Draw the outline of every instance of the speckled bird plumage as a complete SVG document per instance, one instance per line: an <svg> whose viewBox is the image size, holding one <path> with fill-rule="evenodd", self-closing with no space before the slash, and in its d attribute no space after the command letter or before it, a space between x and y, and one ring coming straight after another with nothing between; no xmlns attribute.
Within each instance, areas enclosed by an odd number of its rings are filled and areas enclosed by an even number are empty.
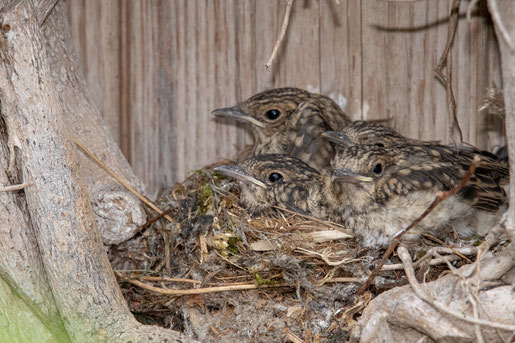
<svg viewBox="0 0 515 343"><path fill-rule="evenodd" d="M338 132L328 132L324 134L330 141L338 140L335 143L350 145L358 145L362 144L369 145L377 145L382 147L386 147L404 144L410 144L423 145L427 144L431 145L440 143L437 141L423 141L409 138L402 135L393 129L378 123L358 120L348 125L343 129Z"/></svg>
<svg viewBox="0 0 515 343"><path fill-rule="evenodd" d="M267 208L275 206L282 206L299 213L312 214L313 209L321 210L320 197L323 179L320 173L300 160L286 155L278 154L265 154L251 157L236 166L218 166L215 170L239 180L241 189L240 202L254 213L258 213ZM281 176L277 181L272 177L274 173Z"/></svg>
<svg viewBox="0 0 515 343"><path fill-rule="evenodd" d="M434 199L437 191L447 191L458 185L465 176L473 159L473 154L465 154L453 148L436 144L423 146L406 144L386 148L374 145L350 146L338 152L333 163L333 174L336 179L332 183L336 198L335 203L344 204L341 208L342 219L355 233L365 245L385 245L400 230L407 226L424 212ZM506 196L500 183L502 175L507 175L507 168L499 162L482 158L468 185L438 206L419 224L411 231L410 237L422 232L433 231L448 224L453 225L458 233L465 235L476 234L483 235L494 225L505 206Z"/></svg>
<svg viewBox="0 0 515 343"><path fill-rule="evenodd" d="M232 118L250 123L255 137L255 143L250 156L265 154L284 154L298 158L317 170L321 170L327 167L334 154L333 145L321 137L322 132L329 130L339 131L352 122L335 102L325 96L308 92L297 88L276 88L259 93L233 107L218 109L211 112L216 116Z"/></svg>
<svg viewBox="0 0 515 343"><path fill-rule="evenodd" d="M360 121L356 121L339 132L327 132L323 133L324 137L342 148L354 145L374 145L387 148L392 147L403 149L407 155L420 155L435 161L454 163L462 168L467 169L475 155L481 156L481 162L476 171L476 175L484 175L493 178L504 186L508 181L508 170L506 162L501 160L494 154L487 151L483 151L469 145L460 146L450 145L442 145L435 141L422 141L408 138L403 136L391 128L375 123ZM331 165L337 168L339 158L337 153Z"/></svg>
<svg viewBox="0 0 515 343"><path fill-rule="evenodd" d="M440 154L445 154L451 158L455 154L458 160L463 155L467 160L473 157L474 154L478 154L485 158L493 160L500 160L496 155L487 151L480 150L470 145L464 145L460 146L452 145L442 145L437 141L423 141L409 138L402 135L393 129L377 123L364 121L355 121L347 126L339 132L326 132L322 134L330 141L340 146L359 145L376 145L382 147L388 147L400 145L415 145L423 148L432 149L436 146L443 147L436 153L438 158Z"/></svg>
<svg viewBox="0 0 515 343"><path fill-rule="evenodd" d="M368 246L385 246L397 232L406 227L426 210L434 199L437 192L448 190L457 185L466 174L468 167L457 165L454 161L438 160L426 150L416 150L414 154L411 146L385 148L372 145L350 146L339 152L332 175L314 170L298 159L282 155L261 155L252 157L237 166L222 166L218 171L242 180L241 202L252 211L260 211L269 207L278 205L298 212L341 223L351 229L362 244ZM505 206L505 194L498 181L487 172L488 164L482 164L483 172L474 174L469 183L457 194L435 208L432 213L411 231L407 238L451 224L462 235L484 234L494 225ZM274 172L283 177L272 182L270 178Z"/></svg>

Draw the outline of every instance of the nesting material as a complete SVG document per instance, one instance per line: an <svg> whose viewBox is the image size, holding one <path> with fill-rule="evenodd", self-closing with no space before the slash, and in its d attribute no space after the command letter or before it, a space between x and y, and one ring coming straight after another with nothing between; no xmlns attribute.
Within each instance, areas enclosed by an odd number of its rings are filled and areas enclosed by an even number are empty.
<svg viewBox="0 0 515 343"><path fill-rule="evenodd" d="M394 255L375 279L370 291L359 297L355 296L357 289L366 279L384 252L380 250L362 250L347 230L340 225L278 209L269 210L258 215L252 215L238 205L239 188L237 183L207 169L196 171L183 183L162 191L155 203L173 220L173 224L149 210L149 221L132 240L110 247L109 256L131 310L142 323L161 325L182 331L203 342L277 342L281 341L302 342L345 342L362 311L373 298L384 291L407 283L399 259ZM448 237L437 239L428 234L415 244L406 243L416 258L415 264L421 277L427 282L435 279L447 269L446 260L458 266L472 261L477 241L461 241L448 229Z"/></svg>

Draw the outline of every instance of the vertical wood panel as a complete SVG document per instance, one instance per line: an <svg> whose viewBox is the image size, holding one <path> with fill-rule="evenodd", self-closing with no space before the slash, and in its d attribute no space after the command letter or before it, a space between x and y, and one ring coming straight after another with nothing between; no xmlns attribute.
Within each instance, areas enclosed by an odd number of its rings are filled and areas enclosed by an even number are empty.
<svg viewBox="0 0 515 343"><path fill-rule="evenodd" d="M283 42L284 44L272 70L275 87L292 86L303 88L316 92L320 92L321 87L320 82L320 73L319 14L320 0L294 1L294 3L287 34ZM285 9L285 1L281 1L278 12L277 31L272 35L268 35L259 39L266 39L275 44L276 39L282 26L283 16ZM268 54L260 65L267 61L272 50L266 50ZM262 69L256 72L260 73L266 72ZM306 23L312 23L307 26Z"/></svg>
<svg viewBox="0 0 515 343"><path fill-rule="evenodd" d="M449 132L451 119L448 115L444 88L435 80L433 70L444 47L447 35L447 20L452 0L439 0L399 3L371 0L342 0L339 5L329 0L295 0L287 34L272 72L266 72L262 66L268 59L281 27L285 6L283 0L175 0L148 1L132 0L110 1L70 0L70 20L78 54L94 99L98 104L110 130L122 146L137 174L153 189L185 178L189 171L220 159L233 157L251 138L243 126L223 120L214 120L209 114L212 109L232 105L262 90L273 87L296 86L329 95L341 104L347 103L345 110L355 119L380 119L391 116L391 124L402 133L414 138L452 141ZM461 16L453 54L454 82L459 118L466 141L484 148L503 142L499 134L500 120L477 112L487 87L496 82L500 86L499 59L491 25L484 4L469 24Z"/></svg>
<svg viewBox="0 0 515 343"><path fill-rule="evenodd" d="M363 83L363 103L364 119L380 118L386 116L392 118L391 125L402 133L415 138L430 139L444 139L447 132L445 89L435 81L433 70L437 63L446 38L446 19L450 2L446 0L441 1L408 3L391 3L366 0L363 4Z"/></svg>
<svg viewBox="0 0 515 343"><path fill-rule="evenodd" d="M362 67L361 15L361 0L347 0L336 6L335 1L321 1L320 6L320 31L319 35L320 51L321 93L329 96L341 106L345 106L344 110L354 119L361 119L362 81L361 73Z"/></svg>
<svg viewBox="0 0 515 343"><path fill-rule="evenodd" d="M73 39L78 58L88 84L91 96L98 106L108 128L116 142L121 143L120 119L121 115L121 89L120 85L121 73L120 57L121 47L121 27L120 22L121 18L120 3L116 1L106 1L74 0L69 2L69 16Z"/></svg>
<svg viewBox="0 0 515 343"><path fill-rule="evenodd" d="M158 46L159 34L157 15L159 7L147 1L129 1L127 12L127 21L129 25L127 29L127 51L122 52L128 55L128 70L123 71L129 74L128 99L128 112L130 123L130 146L129 159L134 169L136 175L140 177L149 185L152 191L156 188L156 177L159 173L159 151L160 147L159 132L162 124L159 120L158 81L160 70L158 60L161 47Z"/></svg>

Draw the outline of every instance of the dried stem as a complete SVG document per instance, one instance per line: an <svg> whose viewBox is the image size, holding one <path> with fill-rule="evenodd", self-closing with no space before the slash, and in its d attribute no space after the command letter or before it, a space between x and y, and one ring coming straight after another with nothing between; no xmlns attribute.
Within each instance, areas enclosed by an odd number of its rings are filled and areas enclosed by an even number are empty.
<svg viewBox="0 0 515 343"><path fill-rule="evenodd" d="M432 212L435 207L450 196L454 195L459 191L467 184L474 173L480 160L478 155L476 155L466 175L456 187L444 192L437 192L436 196L434 200L421 216L416 219L407 227L397 233L388 247L381 260L364 284L360 288L357 293L357 295L361 295L366 291L380 271L395 248L398 244L404 234L405 234L424 219L428 214Z"/></svg>
<svg viewBox="0 0 515 343"><path fill-rule="evenodd" d="M276 42L271 55L268 61L265 65L265 68L269 71L271 71L272 65L275 59L279 49L283 40L288 27L290 15L293 3L294 0L286 0L286 6L285 13L282 26L281 29L280 34Z"/></svg>
<svg viewBox="0 0 515 343"><path fill-rule="evenodd" d="M510 37L510 34L506 28L500 16L498 7L496 1L489 1L490 13L492 17L493 22L494 22L496 27L509 48L511 52L515 49L514 45Z"/></svg>
<svg viewBox="0 0 515 343"><path fill-rule="evenodd" d="M460 257L466 260L468 264L473 262L464 255L454 248L450 246L441 240L437 238L432 235L428 234L424 234L425 237L435 241L436 242L449 249L455 254Z"/></svg>
<svg viewBox="0 0 515 343"><path fill-rule="evenodd" d="M445 46L435 70L437 74L445 84L446 78L442 71L447 58L450 52L457 26L458 21L460 0L454 0L452 5L451 12L449 18L448 31L447 40Z"/></svg>
<svg viewBox="0 0 515 343"><path fill-rule="evenodd" d="M333 222L321 219L308 215L295 212L283 207L277 206L273 206L274 208L291 214L295 216L297 216L316 222L335 229L341 232L343 232L347 234L352 237L354 236L349 232L350 231L340 224Z"/></svg>
<svg viewBox="0 0 515 343"><path fill-rule="evenodd" d="M293 287L296 285L291 285L287 283L283 283L267 285L261 285L259 286L253 283L231 285L211 287L191 289L175 289L161 288L150 285L137 280L131 279L124 279L121 281L126 281L144 289L157 293L162 294L176 296L203 294L227 291L247 290L267 288L288 287Z"/></svg>
<svg viewBox="0 0 515 343"><path fill-rule="evenodd" d="M37 12L37 16L39 24L39 25L43 25L47 18L54 8L59 0L42 0L38 5Z"/></svg>
<svg viewBox="0 0 515 343"><path fill-rule="evenodd" d="M101 167L111 176L115 179L124 187L137 197L148 206L154 210L159 214L163 214L163 211L161 210L141 194L138 192L108 167L96 156L77 140L74 140L75 144L81 149ZM165 214L163 217L172 223L176 222L169 216Z"/></svg>
<svg viewBox="0 0 515 343"><path fill-rule="evenodd" d="M472 255L476 253L477 249L468 247L459 249L460 251L454 249L452 250L447 248L441 247L436 247L430 249L424 256L419 259L413 264L414 268L420 267L426 260L431 259L428 264L431 266L442 264L461 259L464 254ZM381 269L381 271L401 270L404 269L403 264L390 264L388 265L384 265ZM441 256L431 258L439 253L439 252L459 254L458 256L453 255Z"/></svg>
<svg viewBox="0 0 515 343"><path fill-rule="evenodd" d="M442 313L451 316L469 323L509 331L515 331L515 326L498 323L466 316L459 312L450 309L444 304L431 297L430 295L426 294L416 279L412 263L411 257L406 247L400 246L397 251L399 257L402 261L407 279L414 292L418 297L432 306Z"/></svg>
<svg viewBox="0 0 515 343"><path fill-rule="evenodd" d="M299 247L294 250L309 256L316 256L322 259L327 265L332 266L341 266L339 265L360 261L360 259L357 259L345 258L339 261L330 261L328 256L325 254L320 253Z"/></svg>
<svg viewBox="0 0 515 343"><path fill-rule="evenodd" d="M457 27L459 16L459 8L461 0L454 0L452 6L449 18L447 39L444 50L434 71L446 89L446 95L449 113L453 119L453 123L451 129L451 135L454 130L457 130L459 138L459 143L461 144L463 140L463 134L457 118L456 109L456 103L452 88L452 64L451 49ZM443 74L444 65L446 67L447 75Z"/></svg>
<svg viewBox="0 0 515 343"><path fill-rule="evenodd" d="M8 186L2 187L0 187L0 192L4 192L15 191L23 189L28 186L33 185L33 182L31 181L27 182L25 182L21 184Z"/></svg>
<svg viewBox="0 0 515 343"><path fill-rule="evenodd" d="M148 220L142 225L138 231L139 232L144 230L148 227L162 218L166 215L170 214L173 210L172 208L169 208L156 216Z"/></svg>

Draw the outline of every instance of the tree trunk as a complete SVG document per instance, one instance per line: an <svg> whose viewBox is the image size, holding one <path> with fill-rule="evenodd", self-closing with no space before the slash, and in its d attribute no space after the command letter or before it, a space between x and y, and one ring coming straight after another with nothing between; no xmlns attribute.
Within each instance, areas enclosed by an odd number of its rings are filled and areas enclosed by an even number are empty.
<svg viewBox="0 0 515 343"><path fill-rule="evenodd" d="M515 139L515 3L511 0L488 0L488 5L493 21L500 50L505 110L505 120L508 150L508 154L510 163L510 192L509 197L511 206L508 211L505 225L510 235L512 242L515 241Z"/></svg>
<svg viewBox="0 0 515 343"><path fill-rule="evenodd" d="M57 341L89 342L148 341L182 341L176 332L155 327L145 327L138 323L131 314L117 284L102 243L88 194L85 173L92 173L94 168L85 158L79 158L72 137L77 137L87 144L96 137L101 158L113 161L120 158L106 155L120 155L92 123L98 119L83 93L82 82L65 59L72 59L70 54L58 55L65 48L60 31L42 33L41 24L56 25L63 19L52 19L53 13L46 17L53 9L56 1L42 1L38 4L28 0L18 0L0 5L0 98L2 106L0 117L0 160L2 164L0 180L4 185L31 182L21 191L1 193L0 216L0 253L2 288L9 285L14 295L30 309ZM14 297L3 296L3 301L12 301ZM89 191L95 191L102 187L95 186ZM56 82L57 74L63 82Z"/></svg>
<svg viewBox="0 0 515 343"><path fill-rule="evenodd" d="M73 50L69 25L66 16L66 2L60 0L45 20L42 31L47 51L46 55L55 87L58 91L65 113L67 123L72 135L79 141L87 145L87 148L97 156L118 175L123 178L134 188L145 193L145 188L142 182L136 177L119 148L112 138L107 132L102 119L98 110L93 104L78 65L78 61ZM81 175L86 184L104 243L109 244L118 244L131 238L138 229L146 220L146 215L139 200L133 195L124 189L111 177L82 152L79 157Z"/></svg>

